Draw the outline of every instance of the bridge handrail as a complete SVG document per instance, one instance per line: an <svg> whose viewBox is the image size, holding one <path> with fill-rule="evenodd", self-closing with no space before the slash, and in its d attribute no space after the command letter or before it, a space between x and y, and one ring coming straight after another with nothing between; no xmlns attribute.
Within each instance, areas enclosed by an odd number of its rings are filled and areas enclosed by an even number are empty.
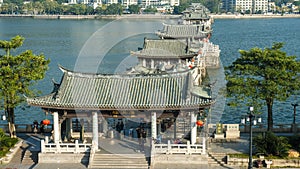
<svg viewBox="0 0 300 169"><path fill-rule="evenodd" d="M90 151L91 147L91 144L82 143L78 143L78 140L75 140L75 143L45 143L45 140L41 140L41 153L76 153L82 153Z"/></svg>
<svg viewBox="0 0 300 169"><path fill-rule="evenodd" d="M203 144L193 144L192 146L188 140L187 144L171 144L169 139L168 144L152 144L152 153L155 154L196 154L201 154L205 153L203 150L204 147Z"/></svg>

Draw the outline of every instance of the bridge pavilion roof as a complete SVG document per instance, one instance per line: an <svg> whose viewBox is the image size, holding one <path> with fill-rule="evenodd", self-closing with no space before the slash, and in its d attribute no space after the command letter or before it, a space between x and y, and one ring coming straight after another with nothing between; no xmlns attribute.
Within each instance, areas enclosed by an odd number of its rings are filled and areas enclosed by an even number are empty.
<svg viewBox="0 0 300 169"><path fill-rule="evenodd" d="M145 39L144 41L144 45L142 50L134 52L132 50L131 55L137 56L139 58L147 58L166 59L171 59L186 58L190 58L196 55L198 55L194 52L190 52L187 43L174 39Z"/></svg>
<svg viewBox="0 0 300 169"><path fill-rule="evenodd" d="M190 109L209 107L213 102L210 95L210 90L207 88L197 87L193 87L191 80L190 71L165 74L139 75L111 75L97 74L74 72L61 67L60 68L63 72L63 76L60 83L55 85L56 86L50 94L43 96L31 98L27 98L28 105L38 106L44 109L75 110L144 110L148 109L159 110L173 110Z"/></svg>
<svg viewBox="0 0 300 169"><path fill-rule="evenodd" d="M203 24L187 25L181 24L177 25L169 24L163 24L164 28L156 33L158 36L168 38L173 38L177 39L182 38L190 38L188 37L197 38L204 38L208 36L211 32L211 30L202 31L204 30L204 26Z"/></svg>

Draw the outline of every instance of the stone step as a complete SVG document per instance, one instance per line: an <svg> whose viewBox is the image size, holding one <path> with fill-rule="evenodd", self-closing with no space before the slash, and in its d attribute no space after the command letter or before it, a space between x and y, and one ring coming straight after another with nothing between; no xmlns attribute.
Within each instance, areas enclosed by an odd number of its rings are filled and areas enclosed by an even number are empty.
<svg viewBox="0 0 300 169"><path fill-rule="evenodd" d="M140 161L134 160L125 160L121 159L117 160L101 159L94 159L93 162L96 163L100 162L103 163L107 163L111 164L111 163L126 164L144 164L146 163L145 159L144 161L138 160Z"/></svg>
<svg viewBox="0 0 300 169"><path fill-rule="evenodd" d="M38 152L32 152L28 150L26 150L24 155L22 159L22 164L34 164L38 163Z"/></svg>
<svg viewBox="0 0 300 169"><path fill-rule="evenodd" d="M226 166L226 165L223 159L227 156L226 155L225 153L215 153L209 152L208 155L208 164L211 166Z"/></svg>
<svg viewBox="0 0 300 169"><path fill-rule="evenodd" d="M144 155L134 154L102 154L96 153L94 156L94 157L93 161L89 167L90 168L100 168L98 169L105 168L110 168L119 169L123 168L142 169L148 169L148 163Z"/></svg>
<svg viewBox="0 0 300 169"><path fill-rule="evenodd" d="M142 166L131 166L133 165L129 166L120 165L116 166L118 165L112 166L113 165L108 166L102 165L93 165L90 167L89 168L105 169L111 168L116 169L147 169L149 168L148 165Z"/></svg>

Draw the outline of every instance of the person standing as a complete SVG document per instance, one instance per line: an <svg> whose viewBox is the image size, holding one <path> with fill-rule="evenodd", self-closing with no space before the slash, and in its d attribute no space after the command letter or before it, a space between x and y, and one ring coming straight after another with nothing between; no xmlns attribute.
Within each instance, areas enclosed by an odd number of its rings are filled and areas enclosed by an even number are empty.
<svg viewBox="0 0 300 169"><path fill-rule="evenodd" d="M42 135L44 132L44 125L42 120L40 123L40 131Z"/></svg>
<svg viewBox="0 0 300 169"><path fill-rule="evenodd" d="M141 152L144 152L145 150L144 145L146 142L146 138L147 134L145 130L143 128L141 131Z"/></svg>
<svg viewBox="0 0 300 169"><path fill-rule="evenodd" d="M32 127L32 131L36 134L38 131L38 124L37 120L34 120Z"/></svg>
<svg viewBox="0 0 300 169"><path fill-rule="evenodd" d="M124 125L123 121L121 121L120 126L120 131L124 130Z"/></svg>
<svg viewBox="0 0 300 169"><path fill-rule="evenodd" d="M136 127L137 139L138 137L139 148L141 149L142 142L141 133L141 129L139 126L137 129Z"/></svg>

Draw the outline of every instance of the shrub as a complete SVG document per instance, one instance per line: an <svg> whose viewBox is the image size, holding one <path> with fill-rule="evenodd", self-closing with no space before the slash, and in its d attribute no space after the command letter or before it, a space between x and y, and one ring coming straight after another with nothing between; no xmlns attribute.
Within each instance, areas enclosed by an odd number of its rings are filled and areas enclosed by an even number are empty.
<svg viewBox="0 0 300 169"><path fill-rule="evenodd" d="M18 142L18 139L16 138L11 138L7 135L4 133L2 129L0 129L0 157L6 156L5 155L9 150L12 147Z"/></svg>
<svg viewBox="0 0 300 169"><path fill-rule="evenodd" d="M299 152L300 152L300 135L293 135L295 136L288 137L289 141L289 144L291 144L292 148Z"/></svg>
<svg viewBox="0 0 300 169"><path fill-rule="evenodd" d="M265 132L267 133L262 133L262 135L259 135L254 138L253 142L256 149L257 153L261 153L266 155L268 156L272 155L273 156L286 157L288 156L288 152L291 147L292 146L288 143L288 139L286 137L278 136L271 132Z"/></svg>

